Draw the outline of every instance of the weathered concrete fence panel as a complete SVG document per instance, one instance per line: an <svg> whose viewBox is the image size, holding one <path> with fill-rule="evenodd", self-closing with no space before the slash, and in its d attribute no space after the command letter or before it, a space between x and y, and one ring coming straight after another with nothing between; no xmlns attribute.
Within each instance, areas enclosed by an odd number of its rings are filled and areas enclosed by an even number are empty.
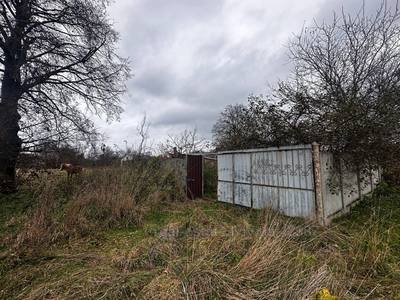
<svg viewBox="0 0 400 300"><path fill-rule="evenodd" d="M333 153L325 152L321 152L321 171L322 193L324 208L324 216L328 223L331 219L349 211L351 207L360 200L362 200L363 196L374 190L380 180L380 174L378 169L366 169L358 171L359 172L349 169L342 161L334 161Z"/></svg>
<svg viewBox="0 0 400 300"><path fill-rule="evenodd" d="M333 158L332 153L320 152L318 144L302 145L233 151L218 152L218 197L219 201L255 208L271 207L289 216L296 216L314 219L323 224L328 223L331 217L345 211L355 201L373 189L380 179L376 171L368 173L368 182L358 174L345 169L340 170L340 174L333 172ZM339 188L334 189L334 181Z"/></svg>

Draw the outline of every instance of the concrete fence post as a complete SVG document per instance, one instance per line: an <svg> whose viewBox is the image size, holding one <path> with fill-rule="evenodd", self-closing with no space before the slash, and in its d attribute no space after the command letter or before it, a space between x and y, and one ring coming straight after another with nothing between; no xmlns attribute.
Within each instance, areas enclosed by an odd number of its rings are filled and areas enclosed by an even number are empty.
<svg viewBox="0 0 400 300"><path fill-rule="evenodd" d="M253 197L253 153L250 153L250 194L251 200L250 198L251 203L251 206L249 207L253 208L253 200L254 202Z"/></svg>
<svg viewBox="0 0 400 300"><path fill-rule="evenodd" d="M339 158L338 162L339 166L338 169L339 175L340 193L341 202L342 206L342 210L345 210L344 194L343 179L342 159Z"/></svg>
<svg viewBox="0 0 400 300"><path fill-rule="evenodd" d="M235 165L234 154L232 154L232 203L235 204Z"/></svg>
<svg viewBox="0 0 400 300"><path fill-rule="evenodd" d="M358 166L356 170L357 174L356 172L357 183L358 195L360 197L358 197L360 201L363 200L363 197L361 183L361 178L360 169Z"/></svg>
<svg viewBox="0 0 400 300"><path fill-rule="evenodd" d="M314 179L315 201L315 209L316 219L319 224L323 226L327 223L325 223L324 209L322 193L321 172L320 149L319 144L315 142L313 143L312 144L312 153L313 169Z"/></svg>

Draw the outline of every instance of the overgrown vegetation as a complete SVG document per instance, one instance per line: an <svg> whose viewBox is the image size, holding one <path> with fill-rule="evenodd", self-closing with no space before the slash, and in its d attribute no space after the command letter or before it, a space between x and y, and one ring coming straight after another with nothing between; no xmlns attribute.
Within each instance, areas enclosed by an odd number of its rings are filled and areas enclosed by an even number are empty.
<svg viewBox="0 0 400 300"><path fill-rule="evenodd" d="M59 173L46 174L14 195L3 196L0 200L0 299L32 299L55 298L80 299L132 299L213 299L224 298L247 299L299 299L312 298L325 299L329 293L341 299L378 298L386 299L399 297L400 277L400 191L395 188L383 185L348 216L336 221L330 228L324 229L303 220L287 218L271 211L256 211L206 200L184 201L176 180L171 172L162 168L159 161L150 161L130 168L110 168L86 170L82 176L69 181Z"/></svg>
<svg viewBox="0 0 400 300"><path fill-rule="evenodd" d="M21 220L16 219L10 220L15 223L21 222L23 229L12 238L13 242L12 246L20 250L33 250L62 241L87 236L103 229L114 227L124 227L141 225L143 217L149 209L156 209L158 204L164 201L178 201L184 199L184 191L178 183L172 170L163 168L161 161L155 159L141 162L130 168L103 168L86 170L83 176L69 179L59 172L43 173L39 179L32 178L29 184L29 193L35 202L31 204L32 208L23 216Z"/></svg>
<svg viewBox="0 0 400 300"><path fill-rule="evenodd" d="M216 160L204 159L203 169L204 191L204 196L208 198L216 199L217 197L217 187L218 181L217 166L217 162Z"/></svg>
<svg viewBox="0 0 400 300"><path fill-rule="evenodd" d="M334 14L331 20L316 21L311 25L306 27L289 41L289 56L293 65L292 71L286 80L279 82L269 96L249 96L247 105L230 105L222 112L213 129L215 146L219 149L241 149L318 142L326 149L360 169L378 165L384 167L399 164L400 142L400 111L399 98L400 82L398 61L400 57L400 12L397 5L391 6L383 0L379 9L375 13L367 14L363 6L356 15L349 15L345 12Z"/></svg>

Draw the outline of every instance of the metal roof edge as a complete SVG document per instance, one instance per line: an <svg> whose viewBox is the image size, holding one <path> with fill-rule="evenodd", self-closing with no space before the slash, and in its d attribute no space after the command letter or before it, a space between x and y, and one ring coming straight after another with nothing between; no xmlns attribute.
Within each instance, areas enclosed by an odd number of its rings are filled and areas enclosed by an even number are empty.
<svg viewBox="0 0 400 300"><path fill-rule="evenodd" d="M312 145L310 144L300 144L296 145L280 146L276 147L258 148L250 149L234 150L230 150L217 152L217 155L232 154L249 153L260 152L281 151L287 151L299 149L312 149Z"/></svg>

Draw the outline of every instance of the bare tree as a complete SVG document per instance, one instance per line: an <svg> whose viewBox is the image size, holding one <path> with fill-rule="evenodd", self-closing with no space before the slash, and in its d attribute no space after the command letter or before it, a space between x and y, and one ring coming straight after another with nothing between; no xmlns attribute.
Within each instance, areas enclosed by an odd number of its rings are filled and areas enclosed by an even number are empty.
<svg viewBox="0 0 400 300"><path fill-rule="evenodd" d="M160 144L159 148L162 153L171 154L175 152L182 154L186 154L203 151L209 148L209 143L204 138L200 137L198 133L196 127L192 130L186 129L180 133L175 135L168 135L167 139L162 143Z"/></svg>
<svg viewBox="0 0 400 300"><path fill-rule="evenodd" d="M390 7L383 1L380 8L374 15L365 15L363 7L354 17L343 12L340 17L335 15L331 23L316 24L306 29L291 42L290 47L291 58L295 64L295 68L292 81L281 82L276 92L281 101L281 107L289 112L289 116L295 116L299 125L307 129L306 140L310 142L315 139L339 155L347 155L355 165L374 163L384 164L400 154L400 103L399 98L400 84L400 14L397 7Z"/></svg>
<svg viewBox="0 0 400 300"><path fill-rule="evenodd" d="M384 1L378 11L372 15L365 15L363 7L354 17L343 12L340 16L334 15L332 22L315 23L311 26L306 28L290 42L290 56L294 64L293 72L288 80L280 82L270 98L250 97L248 105L228 108L221 116L214 128L214 139L218 147L242 148L299 143L319 142L326 148L355 166L379 164L383 165L400 161L400 14L397 7L388 7Z"/></svg>
<svg viewBox="0 0 400 300"><path fill-rule="evenodd" d="M1 0L0 5L0 78L1 86L0 119L0 191L7 192L15 189L15 165L23 141L31 145L48 140L61 140L70 136L73 132L89 136L95 133L92 122L87 118L88 114L106 115L108 119L112 119L120 114L119 96L125 89L124 83L129 71L126 61L115 54L115 46L118 36L107 19L106 10L108 0ZM37 138L33 133L40 129L41 135ZM18 135L22 129L21 137Z"/></svg>
<svg viewBox="0 0 400 300"><path fill-rule="evenodd" d="M139 144L137 150L138 155L140 156L144 154L146 152L147 148L147 143L149 136L149 130L150 124L147 120L147 116L145 115L144 115L141 122L140 123L137 128L137 133L140 139Z"/></svg>

